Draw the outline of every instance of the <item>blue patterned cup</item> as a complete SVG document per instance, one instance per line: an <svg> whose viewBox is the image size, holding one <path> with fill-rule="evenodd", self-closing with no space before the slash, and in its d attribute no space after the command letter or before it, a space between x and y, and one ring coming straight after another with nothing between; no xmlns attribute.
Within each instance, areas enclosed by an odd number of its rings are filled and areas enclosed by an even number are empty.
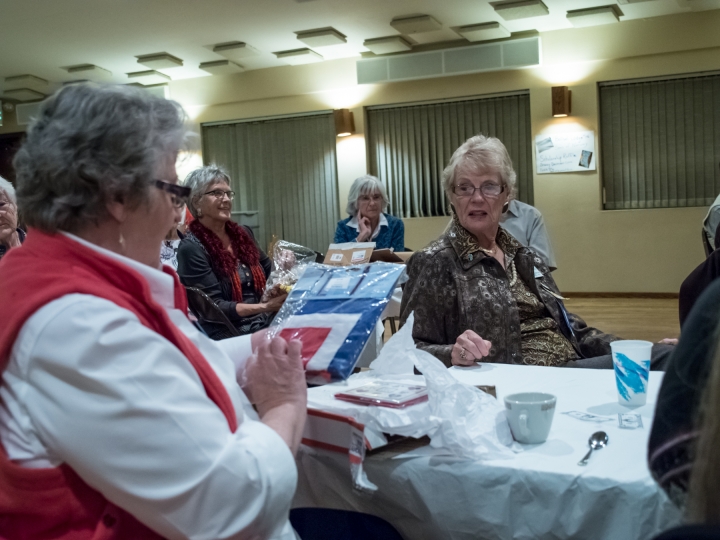
<svg viewBox="0 0 720 540"><path fill-rule="evenodd" d="M629 406L640 406L646 403L652 346L652 342L637 340L619 340L611 343L611 347L618 394L618 404Z"/></svg>

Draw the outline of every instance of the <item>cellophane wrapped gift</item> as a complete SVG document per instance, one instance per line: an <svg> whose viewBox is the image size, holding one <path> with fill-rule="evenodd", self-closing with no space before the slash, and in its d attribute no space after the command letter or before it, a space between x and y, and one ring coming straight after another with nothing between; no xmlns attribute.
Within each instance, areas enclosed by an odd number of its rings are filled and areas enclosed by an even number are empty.
<svg viewBox="0 0 720 540"><path fill-rule="evenodd" d="M273 243L272 252L272 270L267 280L265 291L261 301L265 301L289 293L309 264L316 261L316 253L312 249L283 240L279 240Z"/></svg>
<svg viewBox="0 0 720 540"><path fill-rule="evenodd" d="M270 328L270 335L278 335L287 340L296 339L302 342L302 357L308 382L312 384L323 384L347 379L352 373L353 369L391 296L397 282L404 271L405 266L391 263L378 263L341 267L334 267L312 263L308 265L275 318Z"/></svg>

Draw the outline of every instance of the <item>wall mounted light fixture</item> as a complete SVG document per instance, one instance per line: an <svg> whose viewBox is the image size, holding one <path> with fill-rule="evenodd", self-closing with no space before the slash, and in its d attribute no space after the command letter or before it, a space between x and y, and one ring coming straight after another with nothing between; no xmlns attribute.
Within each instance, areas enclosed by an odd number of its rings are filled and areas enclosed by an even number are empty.
<svg viewBox="0 0 720 540"><path fill-rule="evenodd" d="M355 133L354 115L349 109L338 109L333 111L336 133L337 137L345 137Z"/></svg>
<svg viewBox="0 0 720 540"><path fill-rule="evenodd" d="M557 87L552 87L552 113L553 117L565 117L570 115L571 111L571 92L567 86L559 86Z"/></svg>

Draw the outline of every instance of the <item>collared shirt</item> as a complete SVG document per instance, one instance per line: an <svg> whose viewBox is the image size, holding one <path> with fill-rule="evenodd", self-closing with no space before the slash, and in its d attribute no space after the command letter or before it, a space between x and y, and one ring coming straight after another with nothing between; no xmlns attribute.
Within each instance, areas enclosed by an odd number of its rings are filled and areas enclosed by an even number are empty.
<svg viewBox="0 0 720 540"><path fill-rule="evenodd" d="M371 237L371 240L376 238L380 232L380 228L383 226L388 227L388 222L386 217L384 213L381 213L379 221L377 227L375 228ZM353 216L347 224L347 226L351 227L359 231L359 225L358 221L357 216Z"/></svg>
<svg viewBox="0 0 720 540"><path fill-rule="evenodd" d="M710 207L704 220L703 225L706 237L708 238L709 244L714 250L715 246L715 242L716 234L720 225L720 194L718 196Z"/></svg>
<svg viewBox="0 0 720 540"><path fill-rule="evenodd" d="M68 234L70 238L131 268L147 279L154 300L166 310L171 320L191 340L210 363L231 398L240 427L230 434L224 414L207 396L197 372L177 348L160 335L142 325L136 315L104 299L84 294L68 294L42 307L26 321L15 342L0 387L0 439L10 459L28 468L47 467L67 463L93 488L166 538L296 538L287 519L298 476L293 456L280 435L260 421L237 383L251 352L249 335L215 342L200 333L180 310L175 309L172 276L101 248Z"/></svg>
<svg viewBox="0 0 720 540"><path fill-rule="evenodd" d="M541 213L534 207L514 199L509 204L508 211L502 216L500 225L523 245L532 249L538 253L551 270L557 269L557 265L546 227Z"/></svg>

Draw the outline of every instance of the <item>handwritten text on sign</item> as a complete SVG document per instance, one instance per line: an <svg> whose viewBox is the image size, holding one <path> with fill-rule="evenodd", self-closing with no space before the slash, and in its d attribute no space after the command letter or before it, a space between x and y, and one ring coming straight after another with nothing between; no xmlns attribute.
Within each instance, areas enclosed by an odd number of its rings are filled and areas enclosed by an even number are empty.
<svg viewBox="0 0 720 540"><path fill-rule="evenodd" d="M594 131L584 131L561 134L545 135L537 135L535 140L537 174L596 170L596 156L594 152Z"/></svg>

